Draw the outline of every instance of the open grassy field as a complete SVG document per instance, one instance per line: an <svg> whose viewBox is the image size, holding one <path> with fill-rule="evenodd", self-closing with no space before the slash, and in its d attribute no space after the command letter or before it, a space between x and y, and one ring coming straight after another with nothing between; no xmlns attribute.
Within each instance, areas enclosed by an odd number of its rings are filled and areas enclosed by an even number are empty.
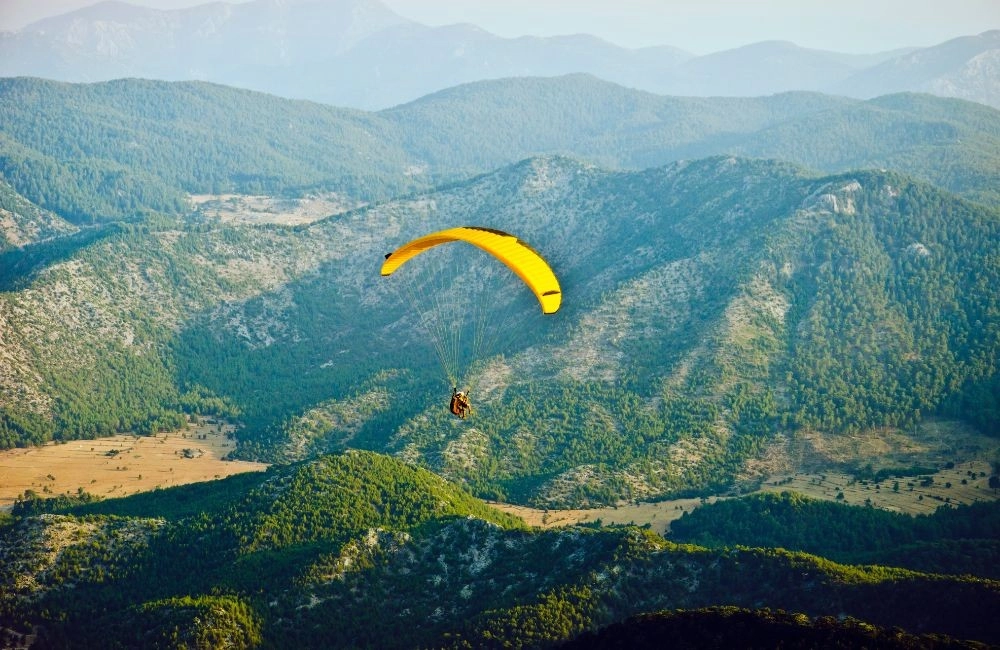
<svg viewBox="0 0 1000 650"><path fill-rule="evenodd" d="M224 223L241 223L248 224L271 223L290 226L310 223L358 207L359 203L355 201L348 201L334 193L323 193L302 198L282 198L263 195L192 195L191 200L194 207L204 216L217 219Z"/></svg>
<svg viewBox="0 0 1000 650"><path fill-rule="evenodd" d="M617 524L626 525L630 524L641 525L649 524L652 530L662 534L669 530L670 523L704 503L711 503L717 501L719 497L709 497L704 500L697 498L690 498L651 503L625 504L614 507L570 510L545 510L499 503L491 503L494 507L523 518L529 525L545 528L552 528L580 524L587 524L599 521L604 525Z"/></svg>
<svg viewBox="0 0 1000 650"><path fill-rule="evenodd" d="M931 513L943 505L957 505L997 499L998 495L988 486L989 464L983 461L969 461L931 473L914 476L892 476L877 482L873 480L858 480L847 474L832 472L777 476L761 487L762 491L776 492L793 491L816 499L835 500L852 505L868 505L896 512L914 515Z"/></svg>
<svg viewBox="0 0 1000 650"><path fill-rule="evenodd" d="M220 424L200 424L181 430L148 437L122 435L92 440L82 440L0 452L0 509L9 509L17 498L29 489L43 497L85 491L100 497L120 497L152 489L214 479L237 473L264 470L267 464L222 460L236 445L227 435L231 428Z"/></svg>
<svg viewBox="0 0 1000 650"><path fill-rule="evenodd" d="M215 423L194 425L182 430L145 437L123 435L0 452L0 510L7 509L28 489L45 496L85 491L101 497L119 497L153 489L213 479L248 471L263 471L267 464L222 460L236 445L228 436L231 426ZM926 465L937 470L912 476L890 476L879 481L861 480L845 472L817 470L815 453L809 460L810 471L786 471L774 473L761 482L760 491L793 491L818 499L833 500L852 505L865 505L913 515L930 513L939 507L1000 499L987 485L991 467L987 459L997 454L1000 442L960 431L943 431L939 424L932 424L918 436L907 439L907 453L868 455L868 446L824 460L831 464L864 458L880 459L875 469L888 466ZM661 534L669 531L670 523L703 504L725 497L689 498L649 503L631 503L598 509L547 510L497 503L492 505L523 518L530 525L546 528L590 523L648 525Z"/></svg>
<svg viewBox="0 0 1000 650"><path fill-rule="evenodd" d="M775 492L792 491L814 498L861 506L865 505L913 515L931 513L939 507L965 505L980 501L997 500L1000 496L988 487L989 464L982 461L970 461L929 474L898 478L890 477L879 482L858 480L847 474L834 472L812 473L797 473L772 477L759 491ZM651 503L627 504L607 508L572 510L546 510L496 503L491 505L522 518L530 525L548 528L600 521L604 524L649 524L652 530L662 534L669 531L670 523L703 504L715 502L719 497L710 497L706 499L690 498Z"/></svg>
<svg viewBox="0 0 1000 650"><path fill-rule="evenodd" d="M979 433L958 422L927 420L914 431L885 430L871 431L849 436L831 436L808 431L793 442L787 441L767 452L765 462L753 461L766 470L757 490L773 492L792 491L814 498L861 506L869 506L912 515L927 514L942 506L955 506L1000 498L988 485L992 461L1000 456L1000 440ZM661 534L668 532L670 524L684 513L718 497L703 499L682 499L652 503L620 504L616 507L580 510L542 510L496 503L497 508L522 517L528 524L547 528L599 521L605 524L647 524ZM898 471L879 481L859 479L845 471L829 469L847 465L861 467L870 464L872 473L889 468L924 467L932 471L902 477Z"/></svg>

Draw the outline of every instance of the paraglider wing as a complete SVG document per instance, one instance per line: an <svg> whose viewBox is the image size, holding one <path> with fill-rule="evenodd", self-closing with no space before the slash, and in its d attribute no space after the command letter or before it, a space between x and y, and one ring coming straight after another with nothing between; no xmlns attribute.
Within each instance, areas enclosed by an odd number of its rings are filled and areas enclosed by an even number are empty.
<svg viewBox="0 0 1000 650"><path fill-rule="evenodd" d="M455 241L464 241L489 253L505 264L532 290L539 302L544 314L553 314L559 309L561 302L561 290L556 276L546 261L530 247L513 235L502 231L474 226L463 226L444 230L426 235L413 240L387 255L381 269L381 276L389 276L409 260L432 247Z"/></svg>

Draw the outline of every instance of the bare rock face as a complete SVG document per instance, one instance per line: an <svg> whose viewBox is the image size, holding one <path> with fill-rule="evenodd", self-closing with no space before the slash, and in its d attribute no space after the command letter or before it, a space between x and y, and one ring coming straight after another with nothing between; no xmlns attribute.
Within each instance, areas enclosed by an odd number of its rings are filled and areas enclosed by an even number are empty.
<svg viewBox="0 0 1000 650"><path fill-rule="evenodd" d="M997 80L1000 79L1000 47L986 51L971 58L955 71L934 80L927 84L926 91L936 95L956 97L1000 108L1000 85Z"/></svg>

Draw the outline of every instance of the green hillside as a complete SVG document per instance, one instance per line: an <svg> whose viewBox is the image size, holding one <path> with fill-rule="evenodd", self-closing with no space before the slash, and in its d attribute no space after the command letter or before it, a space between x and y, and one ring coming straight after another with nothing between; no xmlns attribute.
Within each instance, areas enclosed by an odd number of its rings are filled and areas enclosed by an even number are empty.
<svg viewBox="0 0 1000 650"><path fill-rule="evenodd" d="M296 585L338 558L349 557L368 535L381 534L407 539L416 531L471 516L497 527L523 528L522 522L491 508L430 473L384 456L355 452L274 469L261 476L240 476L207 484L78 506L75 515L20 515L0 530L0 555L6 558L0 580L0 621L17 621L20 616L49 619L49 611L61 611L67 616L51 620L48 633L73 645L90 645L109 633L120 635L116 643L169 642L172 627L198 638L223 638L228 624L245 637L246 648L260 643L260 621L271 618L261 594L298 593ZM135 618L147 622L141 629L124 622ZM205 621L202 609L221 619Z"/></svg>
<svg viewBox="0 0 1000 650"><path fill-rule="evenodd" d="M553 153L585 158L603 166L637 168L661 165L677 159L725 153L728 145L757 130L798 117L854 104L854 100L811 93L789 93L768 98L704 98L668 97L632 90L581 73L554 78L514 78L472 83L441 91L407 104L377 113L397 125L407 138L406 147L433 165L473 170L490 169L530 155Z"/></svg>
<svg viewBox="0 0 1000 650"><path fill-rule="evenodd" d="M258 193L299 195L325 189L368 200L427 186L410 180L404 173L410 162L400 148L392 126L373 115L204 83L123 80L94 84L69 84L24 78L0 80L0 110L6 116L0 131L0 173L25 198L77 224L137 218L152 211L179 214L189 210L187 194Z"/></svg>
<svg viewBox="0 0 1000 650"><path fill-rule="evenodd" d="M809 499L792 493L761 494L717 502L688 513L672 524L670 539L712 547L752 546L757 547L778 547L820 555L840 562L897 566L934 573L974 575L996 579L1000 578L996 562L1000 548L1000 507L995 503L984 503L958 509L944 508L932 515L914 517L867 507L848 506Z"/></svg>
<svg viewBox="0 0 1000 650"><path fill-rule="evenodd" d="M869 172L819 178L787 164L718 157L639 172L608 172L564 158L538 158L434 192L388 202L302 227L159 224L124 228L49 266L22 290L0 296L0 314L14 325L4 343L14 369L4 389L4 445L174 426L183 412L221 413L240 421L239 456L282 462L352 447L387 451L469 486L476 494L549 507L724 490L777 437L805 429L836 436L881 427L910 427L930 416L960 417L988 432L995 430L998 337L998 218L995 212L891 172ZM375 273L384 252L420 233L469 221L516 232L551 260L564 285L565 307L550 319L527 307L496 357L471 359L463 381L491 388L476 395L477 418L465 424L452 419L442 405L448 390L425 330L413 326L410 306ZM471 288L463 301L499 309L499 295ZM485 274L489 258L474 255L458 272L471 279Z"/></svg>
<svg viewBox="0 0 1000 650"><path fill-rule="evenodd" d="M879 626L997 643L1000 634L989 618L1000 600L998 583L969 577L945 577L886 568L841 566L814 556L764 549L711 550L674 544L635 528L532 531L425 471L377 454L353 452L273 469L250 483L240 478L180 489L195 500L200 489L208 491L203 512L178 518L169 495L153 500L146 496L106 501L62 514L15 516L0 527L0 625L16 631L36 626L43 644L73 647L181 647L180 643L253 647L484 647L503 644L541 648L646 611L701 608L724 603L741 607L769 607L816 617L845 615ZM919 607L930 598L936 606Z"/></svg>
<svg viewBox="0 0 1000 650"><path fill-rule="evenodd" d="M917 95L900 95L864 102L810 93L791 93L761 98L686 98L658 96L617 86L583 74L549 79L507 79L464 85L377 114L341 109L204 83L122 80L93 84L67 84L27 78L0 79L0 176L22 199L77 225L143 218L153 213L184 214L190 210L189 195L238 193L301 196L325 190L355 201L381 200L469 177L534 155L570 155L610 168L638 169L722 153L777 158L828 172L871 167L898 170L978 201L997 202L1000 112L975 103Z"/></svg>
<svg viewBox="0 0 1000 650"><path fill-rule="evenodd" d="M947 100L912 94L899 94L795 117L763 128L736 144L731 151L736 154L790 160L809 167L830 172L862 168L883 168L901 171L971 199L995 205L1000 197L997 189L1000 185L1000 127L995 109L959 100Z"/></svg>
<svg viewBox="0 0 1000 650"><path fill-rule="evenodd" d="M559 647L567 650L599 647L650 650L666 647L695 648L722 648L743 649L774 647L793 649L874 647L903 650L915 648L978 648L978 643L958 640L940 635L916 635L904 633L897 629L884 629L855 619L827 617L810 618L801 614L792 614L779 610L751 610L732 607L712 607L704 609L653 613L637 616L595 632L588 632Z"/></svg>

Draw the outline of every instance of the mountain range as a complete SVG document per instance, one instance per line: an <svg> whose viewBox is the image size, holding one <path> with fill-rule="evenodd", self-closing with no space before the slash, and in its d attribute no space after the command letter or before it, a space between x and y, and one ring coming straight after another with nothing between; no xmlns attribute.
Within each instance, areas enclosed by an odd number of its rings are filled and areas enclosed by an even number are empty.
<svg viewBox="0 0 1000 650"><path fill-rule="evenodd" d="M995 31L920 50L861 57L812 52L777 42L699 58L667 48L629 51L586 37L503 40L466 25L434 29L403 20L376 2L255 1L162 12L111 2L0 36L0 67L25 65L145 77L144 66L238 84L129 78L81 83L29 77L0 78L0 448L5 462L26 462L37 475L0 521L0 647L380 647L859 647L979 648L1000 645L1000 504L991 493L1000 480L1000 112L983 99L995 92ZM84 440L127 432L153 446L206 420L233 439L229 458L264 460L267 470L110 499L137 471L90 446L91 457L117 484L51 494L61 467L37 467L34 445L85 452ZM514 233L550 263L561 284L562 308L545 316L519 278L481 250L456 244L427 252L386 278L378 273L386 254L416 236L459 224ZM828 90L852 79L861 97L800 90L761 97L677 97L631 88L646 78L703 89L721 66L742 76L724 82L751 93L759 81ZM601 523L535 529L510 513L531 506L544 526L570 508L676 510L669 528ZM465 420L448 414L448 398L459 383L470 390L475 411ZM836 489L820 500L780 489L809 481ZM186 449L155 469L156 481L201 451ZM418 49L440 72L435 80L411 72ZM893 89L975 94L973 100L910 92L878 93L888 78ZM903 502L930 506L918 517L887 510ZM287 99L316 89L356 99ZM268 93L250 89L248 80L276 84ZM482 80L483 62L506 71Z"/></svg>
<svg viewBox="0 0 1000 650"><path fill-rule="evenodd" d="M603 102L587 102L592 117L614 101L662 101L585 77L478 85L414 104L412 113L363 114L202 84L128 81L73 86L33 80L8 80L5 176L25 203L60 215L81 232L10 250L2 259L9 293L0 295L0 318L4 322L3 445L168 427L185 411L208 409L240 418L238 456L283 463L353 446L388 452L433 469L484 496L549 506L589 505L717 490L754 480L753 458L781 450L794 431L815 430L830 436L922 424L928 416L957 417L988 431L995 427L998 338L996 304L998 222L995 203L972 201L895 171L850 168L830 174L783 162L723 155L640 169L610 169L565 156L536 156L474 176L471 171L518 153L502 127L436 153L434 124L464 117L453 97L505 113L496 91L568 92L525 131L553 124L553 142L608 142L605 135L561 113L584 88L607 94ZM467 222L517 233L551 260L564 283L565 305L556 318L538 324L522 311L499 356L485 355L460 379L478 384L481 419L466 428L438 407L445 380L428 360L434 340L374 270L386 251L423 232ZM824 123L835 132L839 110L850 111L855 128L885 135L849 143L850 159L888 160L980 197L998 171L984 146L997 131L997 111L973 103L922 96L895 96L865 102L798 95L739 102L755 139L761 125L785 135L766 142L818 157L840 148L815 146L817 132L792 125ZM369 203L299 227L222 222L184 202L186 191L301 191L338 189ZM509 302L479 283L490 266L474 258L440 275L466 277L477 305L497 309ZM684 134L691 149L716 137L710 110ZM377 128L381 168L370 166L374 149L354 148ZM347 154L328 159L313 153L328 140ZM948 156L963 166L957 171L939 165ZM247 157L249 138L265 143ZM730 104L697 103L724 112Z"/></svg>
<svg viewBox="0 0 1000 650"><path fill-rule="evenodd" d="M1000 106L1000 30L964 36L930 47L857 55L803 48L788 42L763 42L699 57L669 46L626 49L587 35L503 38L466 23L433 28L398 16L377 0L296 1L256 0L240 4L214 3L168 11L146 8L112 0L36 22L17 31L0 34L0 76L32 76L77 83L135 77L169 80L201 80L345 107L379 109L401 104L445 88L485 79L586 73L625 86L665 95L692 96L758 96L791 91L816 91L864 99L902 91L931 93Z"/></svg>
<svg viewBox="0 0 1000 650"><path fill-rule="evenodd" d="M1 199L9 218L2 239L23 244L46 237L57 220L69 221L56 230L134 217L151 211L179 214L189 211L189 195L231 193L300 196L309 192L334 192L348 205L381 200L459 180L535 155L568 155L610 169L634 170L717 154L785 159L819 171L835 172L864 167L895 169L969 198L994 205L1000 200L1000 112L976 103L907 93L863 101L810 93L790 93L763 98L676 98L635 91L582 74L562 77L496 80L459 86L392 109L373 113L330 107L198 82L173 83L131 80L79 85L26 79L0 80L0 106L6 118L0 126Z"/></svg>

